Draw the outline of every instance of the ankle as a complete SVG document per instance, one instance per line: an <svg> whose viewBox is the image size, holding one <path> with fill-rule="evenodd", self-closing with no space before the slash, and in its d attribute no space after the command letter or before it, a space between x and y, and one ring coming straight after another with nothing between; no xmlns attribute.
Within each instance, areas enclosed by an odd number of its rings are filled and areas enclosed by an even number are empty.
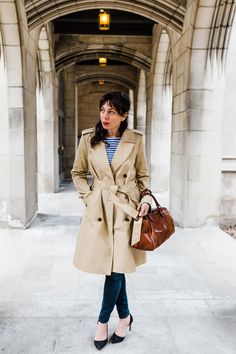
<svg viewBox="0 0 236 354"><path fill-rule="evenodd" d="M120 323L124 323L128 322L129 323L131 316L130 318L130 313L128 316L124 318L120 318Z"/></svg>

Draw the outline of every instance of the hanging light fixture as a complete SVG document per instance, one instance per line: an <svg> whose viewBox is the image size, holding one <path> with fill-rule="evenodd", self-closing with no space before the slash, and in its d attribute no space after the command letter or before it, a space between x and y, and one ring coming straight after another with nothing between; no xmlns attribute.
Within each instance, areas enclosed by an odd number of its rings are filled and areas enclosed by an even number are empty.
<svg viewBox="0 0 236 354"><path fill-rule="evenodd" d="M108 11L101 9L99 13L99 30L109 30L110 28L110 15Z"/></svg>
<svg viewBox="0 0 236 354"><path fill-rule="evenodd" d="M103 80L99 80L99 85L104 85L105 81Z"/></svg>
<svg viewBox="0 0 236 354"><path fill-rule="evenodd" d="M103 57L100 57L99 60L99 65L102 66L106 66L107 64L107 58Z"/></svg>

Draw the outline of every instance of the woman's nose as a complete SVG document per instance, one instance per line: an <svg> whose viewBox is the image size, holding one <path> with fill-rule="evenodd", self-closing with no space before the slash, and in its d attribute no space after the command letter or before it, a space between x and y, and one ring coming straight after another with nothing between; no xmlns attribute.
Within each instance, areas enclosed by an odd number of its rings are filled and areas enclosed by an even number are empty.
<svg viewBox="0 0 236 354"><path fill-rule="evenodd" d="M107 112L103 112L103 117L105 118L109 118L109 113Z"/></svg>

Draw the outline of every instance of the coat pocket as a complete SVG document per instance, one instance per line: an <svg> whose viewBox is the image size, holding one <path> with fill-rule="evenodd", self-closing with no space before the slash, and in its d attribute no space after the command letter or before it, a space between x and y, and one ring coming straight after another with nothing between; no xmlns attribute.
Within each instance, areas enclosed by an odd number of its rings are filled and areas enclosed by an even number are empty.
<svg viewBox="0 0 236 354"><path fill-rule="evenodd" d="M87 206L91 200L91 199L93 192L94 191L89 191L91 192L86 193L83 198L85 205Z"/></svg>

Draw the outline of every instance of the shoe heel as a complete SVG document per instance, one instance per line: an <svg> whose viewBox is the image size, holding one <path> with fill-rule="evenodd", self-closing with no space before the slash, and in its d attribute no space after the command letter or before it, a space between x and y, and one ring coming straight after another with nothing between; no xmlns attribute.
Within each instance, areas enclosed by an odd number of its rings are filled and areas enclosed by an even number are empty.
<svg viewBox="0 0 236 354"><path fill-rule="evenodd" d="M129 331L131 331L131 326L133 322L133 317L130 313L130 320L129 327Z"/></svg>

